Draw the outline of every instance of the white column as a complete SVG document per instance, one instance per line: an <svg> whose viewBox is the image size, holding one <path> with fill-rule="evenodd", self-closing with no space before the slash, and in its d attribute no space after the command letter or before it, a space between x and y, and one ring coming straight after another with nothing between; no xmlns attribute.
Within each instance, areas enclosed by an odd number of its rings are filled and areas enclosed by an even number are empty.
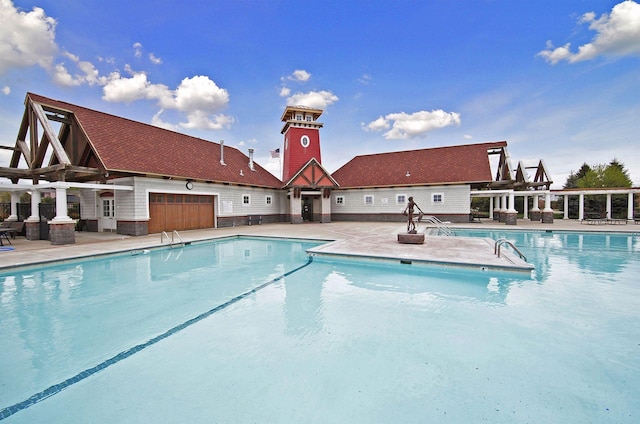
<svg viewBox="0 0 640 424"><path fill-rule="evenodd" d="M26 221L29 222L38 222L40 218L39 217L39 205L41 201L41 195L40 190L32 189L31 194L31 214Z"/></svg>
<svg viewBox="0 0 640 424"><path fill-rule="evenodd" d="M512 190L509 194L509 205L507 211L509 213L517 213L517 211L515 208L515 195L513 191Z"/></svg>
<svg viewBox="0 0 640 424"><path fill-rule="evenodd" d="M501 207L501 212L506 212L508 211L507 194L503 194L502 196Z"/></svg>
<svg viewBox="0 0 640 424"><path fill-rule="evenodd" d="M539 205L538 207L539 200L539 196L538 194L534 194L533 197L533 205L531 211L534 212L540 212Z"/></svg>
<svg viewBox="0 0 640 424"><path fill-rule="evenodd" d="M56 187L56 215L52 221L52 222L57 223L63 223L74 222L67 214L67 195L66 188L62 187Z"/></svg>
<svg viewBox="0 0 640 424"><path fill-rule="evenodd" d="M563 219L569 219L568 213L569 205L569 197L566 193L564 196L564 214Z"/></svg>
<svg viewBox="0 0 640 424"><path fill-rule="evenodd" d="M606 204L606 217L607 219L611 219L611 213L612 197L611 193L607 193Z"/></svg>
<svg viewBox="0 0 640 424"><path fill-rule="evenodd" d="M489 219L493 219L494 198L493 196L490 196L489 199Z"/></svg>
<svg viewBox="0 0 640 424"><path fill-rule="evenodd" d="M529 208L528 207L528 196L526 195L524 196L523 197L523 208L524 206L523 217L525 219L529 219L528 212Z"/></svg>
<svg viewBox="0 0 640 424"><path fill-rule="evenodd" d="M580 193L579 196L579 221L583 221L584 219L584 193Z"/></svg>
<svg viewBox="0 0 640 424"><path fill-rule="evenodd" d="M634 217L634 201L633 203L634 197L634 193L629 191L628 196L628 209L627 220L632 221L633 221Z"/></svg>
<svg viewBox="0 0 640 424"><path fill-rule="evenodd" d="M551 207L551 193L549 192L548 191L545 195L545 204L543 212L553 212L553 210Z"/></svg>
<svg viewBox="0 0 640 424"><path fill-rule="evenodd" d="M10 194L11 199L10 202L11 202L10 207L11 212L10 216L8 216L6 220L9 221L18 221L18 206L20 199L20 194L21 193L12 191Z"/></svg>

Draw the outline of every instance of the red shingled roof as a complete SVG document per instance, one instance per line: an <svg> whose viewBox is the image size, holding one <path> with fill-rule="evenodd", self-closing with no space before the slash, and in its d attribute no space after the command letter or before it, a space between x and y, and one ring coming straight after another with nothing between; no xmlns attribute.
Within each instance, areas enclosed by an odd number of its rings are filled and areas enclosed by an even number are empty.
<svg viewBox="0 0 640 424"><path fill-rule="evenodd" d="M492 182L492 177L488 154L488 150L507 146L506 141L487 143L464 145L385 153L357 156L335 171L332 176L342 188L424 185Z"/></svg>
<svg viewBox="0 0 640 424"><path fill-rule="evenodd" d="M113 172L122 172L136 174L166 176L178 178L231 183L277 188L282 187L282 182L255 162L253 172L248 167L249 157L237 149L229 146L224 146L224 167L220 162L221 149L220 144L131 120L33 94L28 92L27 96L35 102L72 112L80 124L90 143L106 170ZM240 175L242 169L244 176Z"/></svg>

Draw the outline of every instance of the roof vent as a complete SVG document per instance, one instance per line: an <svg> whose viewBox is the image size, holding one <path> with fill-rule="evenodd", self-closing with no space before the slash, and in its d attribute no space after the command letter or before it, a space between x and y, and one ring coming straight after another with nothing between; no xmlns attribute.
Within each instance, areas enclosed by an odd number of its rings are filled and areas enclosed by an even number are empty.
<svg viewBox="0 0 640 424"><path fill-rule="evenodd" d="M226 166L226 164L224 161L224 140L220 140L220 150L221 148L220 155L220 164L224 166Z"/></svg>
<svg viewBox="0 0 640 424"><path fill-rule="evenodd" d="M249 168L251 171L255 171L253 159L254 148L250 148L248 149L249 155L249 162L248 164Z"/></svg>

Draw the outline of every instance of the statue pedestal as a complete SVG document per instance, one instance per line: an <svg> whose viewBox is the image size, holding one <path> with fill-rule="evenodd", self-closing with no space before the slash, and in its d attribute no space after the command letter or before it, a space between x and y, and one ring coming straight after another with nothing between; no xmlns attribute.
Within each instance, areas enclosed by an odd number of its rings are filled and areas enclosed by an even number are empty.
<svg viewBox="0 0 640 424"><path fill-rule="evenodd" d="M398 242L402 244L423 244L425 239L425 237L424 233L417 234L399 233L398 236Z"/></svg>

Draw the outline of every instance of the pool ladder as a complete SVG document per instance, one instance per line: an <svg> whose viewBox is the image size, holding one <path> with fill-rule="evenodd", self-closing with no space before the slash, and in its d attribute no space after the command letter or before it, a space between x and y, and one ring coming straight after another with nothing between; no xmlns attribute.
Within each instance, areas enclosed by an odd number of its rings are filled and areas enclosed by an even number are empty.
<svg viewBox="0 0 640 424"><path fill-rule="evenodd" d="M494 254L497 254L498 257L500 257L501 247L504 244L511 246L514 251L518 254L520 258L526 262L527 262L527 260L524 254L510 241L506 239L502 238L496 241L494 245Z"/></svg>
<svg viewBox="0 0 640 424"><path fill-rule="evenodd" d="M426 221L434 225L438 229L439 235L451 236L455 236L454 231L441 220L435 216L423 216L419 218L419 221Z"/></svg>
<svg viewBox="0 0 640 424"><path fill-rule="evenodd" d="M161 234L161 244L164 243L165 236L169 243L170 247L173 247L174 244L181 244L183 248L185 245L185 243L182 239L177 230L173 230L170 237L165 230ZM178 242L175 241L176 237L180 241Z"/></svg>

